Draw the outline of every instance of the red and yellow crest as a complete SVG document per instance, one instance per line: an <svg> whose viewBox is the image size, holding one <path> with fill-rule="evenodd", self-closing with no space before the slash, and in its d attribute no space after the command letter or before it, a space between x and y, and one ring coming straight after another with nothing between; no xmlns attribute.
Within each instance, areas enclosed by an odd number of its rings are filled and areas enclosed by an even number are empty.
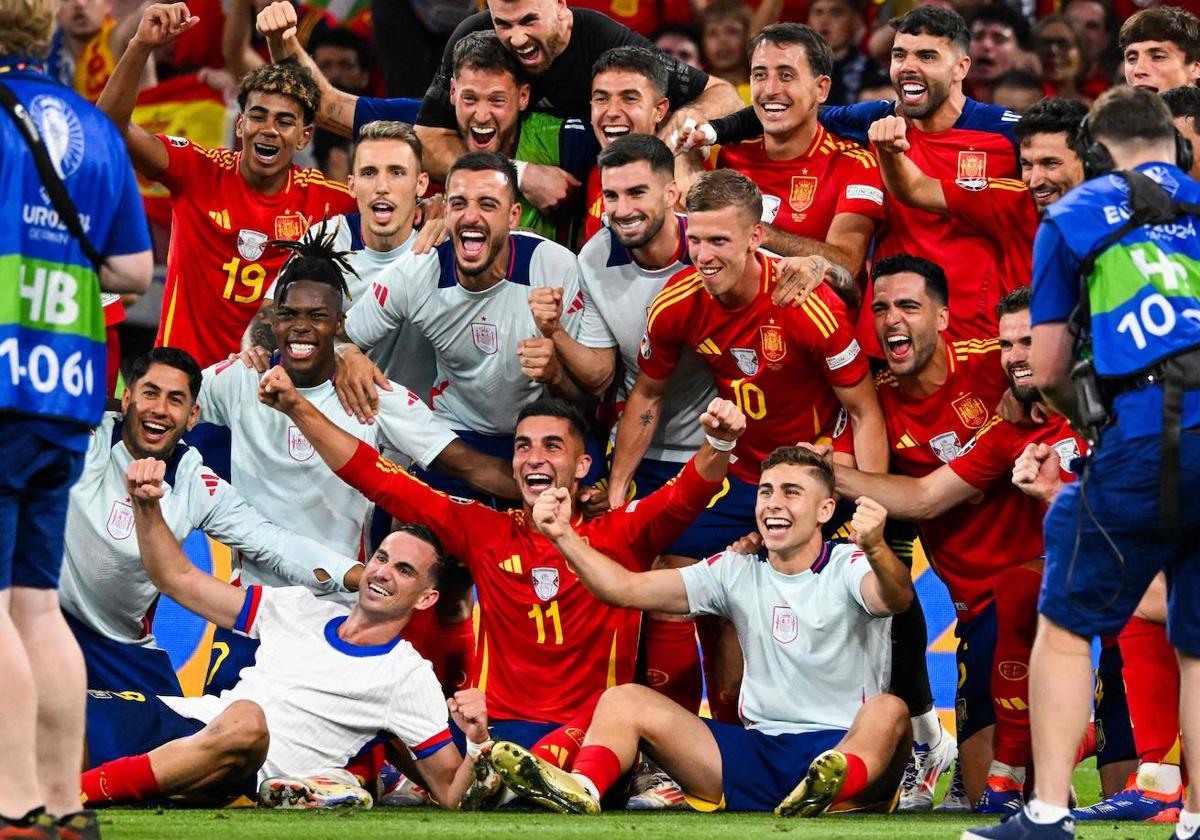
<svg viewBox="0 0 1200 840"><path fill-rule="evenodd" d="M952 406L959 417L967 428L978 429L985 424L989 416L989 411L980 398L973 394L969 393L958 398L952 402Z"/></svg>
<svg viewBox="0 0 1200 840"><path fill-rule="evenodd" d="M963 150L958 152L957 180L963 180L974 181L986 178L987 162L987 153L983 151Z"/></svg>
<svg viewBox="0 0 1200 840"><path fill-rule="evenodd" d="M771 363L780 362L786 355L786 344L782 327L778 325L764 325L760 327L761 345L764 358Z"/></svg>
<svg viewBox="0 0 1200 840"><path fill-rule="evenodd" d="M304 217L298 213L290 213L275 217L274 238L282 240L299 240L306 230L308 226Z"/></svg>
<svg viewBox="0 0 1200 840"><path fill-rule="evenodd" d="M791 180L791 188L789 198L789 205L795 212L801 212L807 209L813 202L818 184L818 178L814 176L794 175Z"/></svg>

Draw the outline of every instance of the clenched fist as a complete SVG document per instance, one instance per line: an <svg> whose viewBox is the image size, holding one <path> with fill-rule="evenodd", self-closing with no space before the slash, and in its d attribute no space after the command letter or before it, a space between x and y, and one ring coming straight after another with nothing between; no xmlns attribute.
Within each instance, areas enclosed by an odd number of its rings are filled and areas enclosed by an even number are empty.
<svg viewBox="0 0 1200 840"><path fill-rule="evenodd" d="M714 398L700 418L702 428L706 434L714 438L725 441L736 441L745 430L746 426L746 418L742 411L731 401L719 398Z"/></svg>
<svg viewBox="0 0 1200 840"><path fill-rule="evenodd" d="M888 116L877 121L870 126L868 134L868 140L880 154L902 154L908 152L911 146L907 138L907 125L904 118L896 116Z"/></svg>
<svg viewBox="0 0 1200 840"><path fill-rule="evenodd" d="M852 530L850 539L864 551L868 552L883 545L883 533L888 511L880 504L867 496L861 496L856 501L856 508L851 521Z"/></svg>
<svg viewBox="0 0 1200 840"><path fill-rule="evenodd" d="M132 461L127 468L125 482L127 491L134 502L143 503L152 503L163 497L166 491L164 484L166 465L164 461L154 458L144 458Z"/></svg>

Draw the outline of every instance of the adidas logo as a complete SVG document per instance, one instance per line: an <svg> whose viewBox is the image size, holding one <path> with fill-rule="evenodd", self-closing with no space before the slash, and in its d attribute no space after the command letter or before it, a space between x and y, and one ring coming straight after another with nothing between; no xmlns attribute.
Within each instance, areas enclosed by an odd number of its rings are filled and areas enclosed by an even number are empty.
<svg viewBox="0 0 1200 840"><path fill-rule="evenodd" d="M231 226L229 218L228 209L217 211L212 210L208 211L208 215L218 226L227 231L231 230Z"/></svg>
<svg viewBox="0 0 1200 840"><path fill-rule="evenodd" d="M705 355L720 355L721 352L719 348L711 338L707 338L696 346L695 350L698 354Z"/></svg>
<svg viewBox="0 0 1200 840"><path fill-rule="evenodd" d="M520 555L513 555L508 558L500 562L499 565L504 571L519 575L522 574L522 565Z"/></svg>

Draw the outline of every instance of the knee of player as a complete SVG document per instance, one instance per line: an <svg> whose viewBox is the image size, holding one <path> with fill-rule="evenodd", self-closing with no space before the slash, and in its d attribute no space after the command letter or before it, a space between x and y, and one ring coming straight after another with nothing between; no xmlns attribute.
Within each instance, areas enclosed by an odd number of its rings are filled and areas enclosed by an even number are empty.
<svg viewBox="0 0 1200 840"><path fill-rule="evenodd" d="M898 737L908 730L910 723L908 708L904 700L893 694L885 693L870 699L864 708L864 713L868 713L882 724L889 726L895 731Z"/></svg>
<svg viewBox="0 0 1200 840"><path fill-rule="evenodd" d="M607 717L624 717L631 720L636 719L638 711L647 708L647 701L658 693L645 686L630 683L614 686L604 691L598 703L593 718L603 715Z"/></svg>
<svg viewBox="0 0 1200 840"><path fill-rule="evenodd" d="M218 731L213 734L222 754L236 764L257 767L265 759L269 743L269 732L266 718L260 706L252 701L240 700L230 705L218 719L220 725Z"/></svg>

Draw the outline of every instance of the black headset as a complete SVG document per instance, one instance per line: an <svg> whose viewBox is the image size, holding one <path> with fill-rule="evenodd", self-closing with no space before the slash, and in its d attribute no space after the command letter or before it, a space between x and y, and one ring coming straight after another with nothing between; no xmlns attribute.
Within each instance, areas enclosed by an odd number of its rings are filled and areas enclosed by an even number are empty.
<svg viewBox="0 0 1200 840"><path fill-rule="evenodd" d="M1091 179L1115 170L1116 166L1107 148L1093 136L1089 124L1089 114L1082 118L1076 137L1075 148L1082 162L1086 178ZM1191 170L1194 159L1194 151L1191 143L1177 128L1172 127L1175 142L1176 166L1186 173Z"/></svg>

